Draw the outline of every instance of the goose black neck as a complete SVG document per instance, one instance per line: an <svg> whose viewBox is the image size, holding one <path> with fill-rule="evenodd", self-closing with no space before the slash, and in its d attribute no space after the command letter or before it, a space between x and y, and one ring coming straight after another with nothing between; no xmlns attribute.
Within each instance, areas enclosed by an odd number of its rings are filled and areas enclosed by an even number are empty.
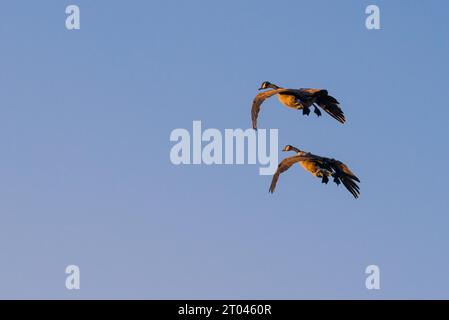
<svg viewBox="0 0 449 320"><path fill-rule="evenodd" d="M297 153L300 153L302 151L297 148L292 146L291 145L291 150L292 150Z"/></svg>

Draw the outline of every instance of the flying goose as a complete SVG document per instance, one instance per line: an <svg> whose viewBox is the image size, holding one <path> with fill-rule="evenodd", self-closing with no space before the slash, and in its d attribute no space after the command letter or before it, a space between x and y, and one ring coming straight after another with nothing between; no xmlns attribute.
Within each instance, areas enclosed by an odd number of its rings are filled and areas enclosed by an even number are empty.
<svg viewBox="0 0 449 320"><path fill-rule="evenodd" d="M321 178L322 182L326 184L329 182L329 177L333 177L333 180L338 186L341 182L351 194L356 198L358 198L360 191L359 187L356 182L360 182L359 178L357 178L345 164L337 160L329 158L318 156L311 153L300 150L290 145L286 145L282 151L293 151L297 153L297 155L283 159L279 164L276 172L273 176L269 192L273 193L275 189L280 174L286 171L294 164L298 162L304 169L316 177Z"/></svg>
<svg viewBox="0 0 449 320"><path fill-rule="evenodd" d="M321 112L318 107L320 107L335 119L341 123L345 123L345 117L343 111L339 106L339 102L333 97L329 95L327 90L306 88L298 89L286 89L278 86L267 81L264 81L258 90L271 89L260 93L254 98L251 112L253 129L257 130L257 120L261 104L268 98L274 95L277 95L280 102L290 108L299 110L302 109L304 115L310 115L310 107L314 106L314 112L318 117L321 116Z"/></svg>

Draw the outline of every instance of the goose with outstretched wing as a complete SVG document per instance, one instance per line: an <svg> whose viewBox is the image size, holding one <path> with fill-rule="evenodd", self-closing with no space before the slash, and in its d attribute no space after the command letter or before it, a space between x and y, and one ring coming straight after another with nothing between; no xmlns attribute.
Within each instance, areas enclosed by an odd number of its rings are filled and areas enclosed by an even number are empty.
<svg viewBox="0 0 449 320"><path fill-rule="evenodd" d="M286 158L279 163L277 171L273 176L269 191L273 193L275 190L280 174L288 170L293 164L298 163L308 172L314 176L321 179L322 183L328 184L330 176L334 181L338 186L341 182L351 194L356 198L358 198L360 194L360 189L357 182L361 183L359 179L343 162L330 158L318 156L311 153L300 150L290 145L284 147L283 151L293 151L297 153L297 155Z"/></svg>
<svg viewBox="0 0 449 320"><path fill-rule="evenodd" d="M261 106L264 101L272 96L277 95L279 101L284 105L290 108L298 110L302 110L304 115L310 115L310 107L314 106L314 112L318 117L321 116L321 112L319 108L321 108L335 119L341 123L346 121L343 111L339 106L339 102L333 97L329 95L327 90L306 88L298 89L286 89L278 86L267 81L264 81L258 90L271 89L260 93L254 98L251 112L253 129L257 130L257 121Z"/></svg>

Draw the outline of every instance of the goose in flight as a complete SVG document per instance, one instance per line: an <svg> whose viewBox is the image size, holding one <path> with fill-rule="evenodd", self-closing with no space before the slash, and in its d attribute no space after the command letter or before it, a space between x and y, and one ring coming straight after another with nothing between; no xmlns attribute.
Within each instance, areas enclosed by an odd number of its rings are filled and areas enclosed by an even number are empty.
<svg viewBox="0 0 449 320"><path fill-rule="evenodd" d="M335 119L341 123L346 121L343 111L339 106L339 102L333 97L329 95L327 90L306 88L298 89L286 89L278 86L267 81L264 81L258 90L271 89L260 93L254 98L251 112L253 129L257 130L257 120L261 105L266 99L274 95L277 95L280 102L287 107L298 110L302 109L304 115L310 115L310 107L314 106L314 112L318 117L321 116L321 112L318 107L322 108L326 112Z"/></svg>
<svg viewBox="0 0 449 320"><path fill-rule="evenodd" d="M356 198L358 198L360 191L359 187L356 182L360 182L359 178L352 173L350 169L343 163L337 160L329 158L318 156L311 153L300 150L290 145L286 145L282 151L293 151L297 153L296 155L283 159L280 163L276 172L273 176L269 192L272 193L275 191L276 185L279 178L280 174L288 170L293 164L298 163L307 171L316 177L321 179L322 183L328 184L330 176L334 181L338 186L341 182L351 194Z"/></svg>

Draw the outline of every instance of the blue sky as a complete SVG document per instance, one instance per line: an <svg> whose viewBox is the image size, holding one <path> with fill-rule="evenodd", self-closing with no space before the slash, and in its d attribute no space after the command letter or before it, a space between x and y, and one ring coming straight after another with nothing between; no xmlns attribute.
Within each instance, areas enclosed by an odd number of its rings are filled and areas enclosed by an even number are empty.
<svg viewBox="0 0 449 320"><path fill-rule="evenodd" d="M2 1L0 13L0 150L0 253L0 298L163 298L363 299L396 298L449 298L449 207L446 181L449 176L447 140L449 49L447 14L449 4L444 1L244 1L50 1L19 1ZM343 187L324 186L298 167L283 175L274 196L267 193L271 177L258 175L258 166L173 166L170 161L170 132L176 128L191 128L193 120L201 120L204 128L250 128L250 104L261 82L267 80L288 87L325 87L340 100L348 121L343 127L330 117L308 118L280 106L275 99L265 102L258 125L262 128L279 128L279 147L289 144L346 162L361 179L361 197L355 201ZM81 10L81 31L65 30L65 6L77 3ZM65 287L65 266L75 264L81 268L81 290L69 292ZM381 291L368 291L365 287L365 267L374 263L381 269ZM381 7L381 31L365 29L365 7L371 3Z"/></svg>

